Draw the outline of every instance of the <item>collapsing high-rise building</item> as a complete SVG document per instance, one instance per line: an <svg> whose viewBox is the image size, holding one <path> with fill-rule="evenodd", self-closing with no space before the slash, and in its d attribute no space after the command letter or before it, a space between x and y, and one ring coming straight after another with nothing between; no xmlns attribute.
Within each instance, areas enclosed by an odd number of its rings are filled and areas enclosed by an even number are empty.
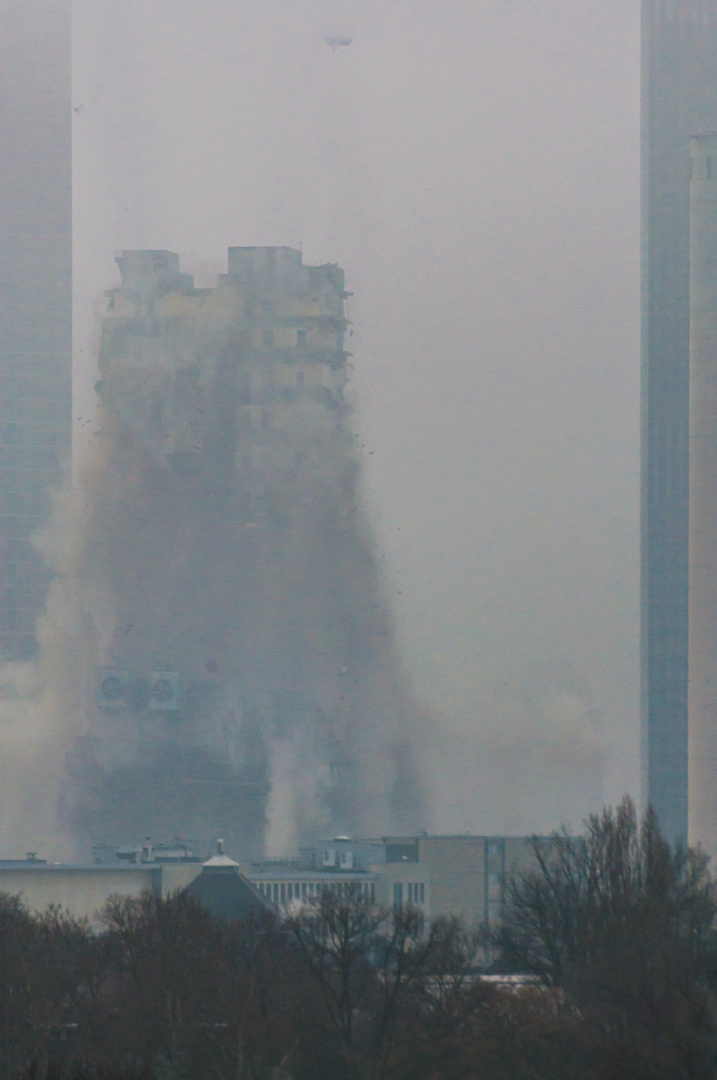
<svg viewBox="0 0 717 1080"><path fill-rule="evenodd" d="M415 824L418 797L408 745L414 710L403 682L368 531L357 499L358 453L343 394L346 378L344 273L337 265L303 266L301 252L288 248L230 248L228 270L215 289L196 289L170 251L129 251L118 259L123 284L111 291L100 351L99 416L91 466L84 480L83 589L103 598L85 663L86 701L84 724L71 757L63 808L65 826L94 844L113 844L150 835L156 839L188 838L206 850L219 834L238 855L262 851L267 815L275 838L301 841L330 831L369 833Z"/></svg>
<svg viewBox="0 0 717 1080"><path fill-rule="evenodd" d="M688 821L688 592L689 444L689 270L690 136L717 128L717 8L711 0L643 0L643 185L642 448L642 559L641 588L642 662L642 748L644 796L656 810L663 830L671 840L686 841Z"/></svg>
<svg viewBox="0 0 717 1080"><path fill-rule="evenodd" d="M35 621L44 608L49 574L32 542L33 533L48 520L50 509L50 488L58 482L71 445L72 203L71 178L71 93L70 0L0 0L0 347L0 659L30 658L36 650Z"/></svg>

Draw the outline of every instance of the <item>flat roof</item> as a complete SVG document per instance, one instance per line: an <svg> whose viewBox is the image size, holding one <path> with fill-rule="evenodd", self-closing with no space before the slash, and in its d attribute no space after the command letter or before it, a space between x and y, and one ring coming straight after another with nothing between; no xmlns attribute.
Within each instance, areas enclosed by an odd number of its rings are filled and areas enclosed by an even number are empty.
<svg viewBox="0 0 717 1080"><path fill-rule="evenodd" d="M135 863L99 864L95 863L79 864L52 863L39 860L0 860L0 874L4 871L22 871L35 872L48 871L52 872L65 871L91 872L101 873L110 871L124 873L132 871L154 871L162 869L164 863Z"/></svg>
<svg viewBox="0 0 717 1080"><path fill-rule="evenodd" d="M239 867L241 871L248 879L273 880L277 881L284 880L307 879L329 881L356 881L377 880L379 876L378 872L358 870L350 871L313 870L309 869L304 870L295 868L256 870Z"/></svg>

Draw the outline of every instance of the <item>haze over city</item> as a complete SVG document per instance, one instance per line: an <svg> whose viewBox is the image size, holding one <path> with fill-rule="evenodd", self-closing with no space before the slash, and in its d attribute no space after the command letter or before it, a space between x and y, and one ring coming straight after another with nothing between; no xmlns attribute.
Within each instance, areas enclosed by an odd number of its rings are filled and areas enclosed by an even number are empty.
<svg viewBox="0 0 717 1080"><path fill-rule="evenodd" d="M187 0L0 0L0 1073L9 1080L147 1080L199 1076L320 1080L531 1076L538 1080L714 1080L717 1045L717 151L717 0Z"/></svg>
<svg viewBox="0 0 717 1080"><path fill-rule="evenodd" d="M412 745L423 794L421 827L443 832L520 833L579 825L587 813L638 789L639 5L603 1L413 2L260 3L75 0L73 18L74 451L76 475L100 477L96 423L99 340L108 290L120 284L114 259L121 250L173 250L198 286L213 287L231 246L286 246L301 250L305 266L337 263L346 271L349 431L361 466L359 499L381 580L381 602L395 623L397 675L416 706ZM78 586L93 588L83 558L96 507L81 485L61 501L41 544L63 575L43 624L40 668L5 671L6 786L23 792L4 824L4 843L40 843L79 700L77 649L85 664L100 657L79 644ZM284 806L268 841L273 854L295 841ZM45 795L30 809L33 775ZM23 742L25 700L34 735Z"/></svg>
<svg viewBox="0 0 717 1080"><path fill-rule="evenodd" d="M170 248L201 284L212 284L227 244L303 244L304 262L338 262L346 269L354 371L349 385L363 457L365 497L404 655L416 690L436 717L435 774L431 827L446 830L546 829L565 819L575 826L590 808L579 794L588 772L600 772L599 801L638 791L638 351L639 5L614 2L348 3L171 3L77 3L74 12L76 369L80 399L75 417L88 413L102 291L114 283L112 260L118 248ZM353 37L350 47L329 49L323 39L338 32Z"/></svg>

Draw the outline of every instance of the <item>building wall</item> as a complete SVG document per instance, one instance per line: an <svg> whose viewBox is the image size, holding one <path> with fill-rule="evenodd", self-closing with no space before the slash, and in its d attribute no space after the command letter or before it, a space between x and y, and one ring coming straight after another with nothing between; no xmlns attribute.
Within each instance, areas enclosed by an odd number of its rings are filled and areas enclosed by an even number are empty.
<svg viewBox="0 0 717 1080"><path fill-rule="evenodd" d="M431 900L431 879L429 866L421 863L399 862L383 864L375 868L377 874L376 891L376 902L388 907L401 909L410 906L419 909L429 922L434 916Z"/></svg>
<svg viewBox="0 0 717 1080"><path fill-rule="evenodd" d="M177 891L181 891L189 885L202 871L202 864L198 862L178 863L180 864L164 863L161 867L161 888L162 896L166 897Z"/></svg>
<svg viewBox="0 0 717 1080"><path fill-rule="evenodd" d="M643 0L642 209L642 522L641 529L642 755L644 799L653 805L670 840L687 840L688 764L687 677L688 673L689 293L689 136L717 126L717 8L703 0Z"/></svg>
<svg viewBox="0 0 717 1080"><path fill-rule="evenodd" d="M421 836L417 838L418 866L430 892L430 918L457 916L470 926L496 926L504 915L506 900L506 886L511 875L530 868L533 857L529 837L465 836ZM392 839L388 844L400 851L401 845ZM399 862L393 865L393 869L412 864Z"/></svg>
<svg viewBox="0 0 717 1080"><path fill-rule="evenodd" d="M476 836L431 836L418 838L418 862L428 867L431 892L431 917L457 916L469 924L477 924L483 922L485 897L485 838Z"/></svg>
<svg viewBox="0 0 717 1080"><path fill-rule="evenodd" d="M162 887L162 868L154 866L119 867L39 866L20 866L0 869L0 891L18 896L30 910L41 912L51 905L60 906L68 915L93 921L111 896L138 896L147 889L160 894Z"/></svg>
<svg viewBox="0 0 717 1080"><path fill-rule="evenodd" d="M45 520L50 510L48 490L60 480L62 463L69 458L71 441L71 135L70 0L0 0L0 306L0 656L25 659L35 651L34 623L43 608L49 576L29 538Z"/></svg>

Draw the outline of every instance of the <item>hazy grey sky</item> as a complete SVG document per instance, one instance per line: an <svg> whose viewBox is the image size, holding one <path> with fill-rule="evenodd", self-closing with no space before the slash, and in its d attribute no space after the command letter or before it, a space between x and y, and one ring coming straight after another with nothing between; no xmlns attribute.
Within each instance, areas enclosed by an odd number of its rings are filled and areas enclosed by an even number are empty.
<svg viewBox="0 0 717 1080"><path fill-rule="evenodd" d="M541 778L560 777L567 757L607 754L603 798L638 791L639 7L637 0L190 0L75 0L75 196L78 416L84 412L102 291L115 283L114 255L121 248L171 248L203 285L224 269L227 245L302 244L307 262L337 261L346 269L353 321L355 429L365 447L365 491L404 651L416 687L435 711L445 798L437 797L433 829L544 828L589 809L572 793L554 799ZM353 34L351 47L332 51L321 39L332 31ZM490 782L499 784L505 805L497 809Z"/></svg>

